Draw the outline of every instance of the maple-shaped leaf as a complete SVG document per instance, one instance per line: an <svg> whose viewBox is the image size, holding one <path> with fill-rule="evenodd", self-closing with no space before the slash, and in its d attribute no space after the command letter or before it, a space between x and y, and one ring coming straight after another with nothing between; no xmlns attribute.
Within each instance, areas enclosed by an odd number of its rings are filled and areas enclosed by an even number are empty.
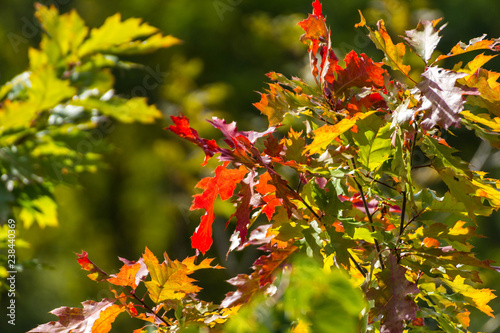
<svg viewBox="0 0 500 333"><path fill-rule="evenodd" d="M111 275L112 276L106 280L115 285L128 286L135 290L140 282L148 275L147 267L141 257L137 262L131 261L125 260L127 259L119 258L124 264L121 268L119 273Z"/></svg>
<svg viewBox="0 0 500 333"><path fill-rule="evenodd" d="M165 260L160 264L158 260L147 247L142 257L151 277L150 281L145 282L150 299L156 304L169 300L177 300L181 299L190 293L196 293L202 289L192 283L196 281L188 276L197 270L207 268L221 268L218 266L211 266L212 259L204 259L198 266L194 262L196 257L189 257L180 262L176 260L172 261L165 252Z"/></svg>
<svg viewBox="0 0 500 333"><path fill-rule="evenodd" d="M372 30L370 27L366 26L366 21L360 10L359 12L361 19L360 23L356 24L355 27L366 27L369 32L369 37L374 43L377 48L384 52L385 56L384 63L392 68L392 69L397 70L408 76L411 69L411 66L403 64L403 59L406 52L406 46L402 43L394 44L391 38L386 29L384 21L381 20L377 22L377 26L378 30Z"/></svg>
<svg viewBox="0 0 500 333"><path fill-rule="evenodd" d="M183 115L178 116L171 116L172 121L173 119L174 125L169 125L168 129L182 138L194 143L204 150L205 154L205 159L202 165L206 165L207 161L215 154L219 152L220 150L215 140L209 140L202 138L200 138L196 130L190 127L189 119Z"/></svg>
<svg viewBox="0 0 500 333"><path fill-rule="evenodd" d="M381 68L382 64L380 63L375 63L364 53L359 57L355 51L351 51L344 57L345 64L345 68L340 68L336 71L337 75L337 78L334 82L334 90L339 93L351 87L366 87L373 86L380 87L384 86L384 79L383 74L387 72Z"/></svg>
<svg viewBox="0 0 500 333"><path fill-rule="evenodd" d="M365 113L358 113L352 117L343 119L335 125L324 125L318 129L314 130L314 138L312 143L305 147L305 153L311 154L319 153L332 143L333 140L341 135L353 127L359 119L363 119L376 112L374 111L370 111Z"/></svg>
<svg viewBox="0 0 500 333"><path fill-rule="evenodd" d="M90 260L88 258L88 253L84 251L83 250L81 254L76 254L78 258L77 260L83 269L90 272L87 276L91 279L98 282L102 281L108 278L110 276L98 267Z"/></svg>
<svg viewBox="0 0 500 333"><path fill-rule="evenodd" d="M100 302L96 302L91 300L82 303L83 308L69 307L62 307L55 309L50 312L60 318L57 322L53 321L39 326L29 331L29 333L46 333L50 332L65 333L88 333L93 332L107 333L111 327L110 325L119 313L115 308L111 311L113 314L105 312L108 309L112 307L115 302L113 299L104 299ZM94 324L98 324L95 332L94 329ZM104 314L103 319L100 320L100 316ZM108 323L104 324L107 319Z"/></svg>
<svg viewBox="0 0 500 333"><path fill-rule="evenodd" d="M428 68L422 75L423 79L416 87L422 94L421 98L422 104L419 109L427 111L422 120L421 125L423 129L428 130L435 126L439 126L446 130L449 126L460 127L460 112L463 111L465 102L463 95L477 94L477 92L469 89L457 86L455 81L468 75L465 73L459 73L433 66Z"/></svg>
<svg viewBox="0 0 500 333"><path fill-rule="evenodd" d="M426 20L420 21L415 29L406 31L406 36L405 40L409 43L419 57L424 60L425 63L428 63L435 49L441 38L439 33L447 24L442 25L438 30L437 26L441 19L441 18L431 21Z"/></svg>
<svg viewBox="0 0 500 333"><path fill-rule="evenodd" d="M379 282L379 289L372 288L366 293L367 299L375 301L375 305L372 309L374 315L382 315L380 333L402 333L404 326L406 320L412 320L416 318L417 304L407 296L414 294L418 294L420 291L416 285L405 278L406 269L397 263L397 259L394 255L390 254L386 263L386 268L378 274L376 274Z"/></svg>
<svg viewBox="0 0 500 333"><path fill-rule="evenodd" d="M204 190L203 193L195 195L190 210L203 209L207 212L201 218L200 224L191 238L193 248L195 248L204 253L210 249L212 242L212 224L215 218L213 208L215 201L218 196L223 200L229 199L232 195L237 185L249 171L243 166L237 169L227 169L229 162L225 162L223 165L216 168L214 177L207 177L202 180L195 186Z"/></svg>

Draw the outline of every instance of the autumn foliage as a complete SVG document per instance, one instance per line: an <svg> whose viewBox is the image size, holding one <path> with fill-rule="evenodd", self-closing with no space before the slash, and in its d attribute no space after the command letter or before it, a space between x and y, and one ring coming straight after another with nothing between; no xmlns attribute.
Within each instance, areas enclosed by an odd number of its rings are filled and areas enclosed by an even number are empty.
<svg viewBox="0 0 500 333"><path fill-rule="evenodd" d="M273 72L266 74L271 81L254 106L268 118L269 127L262 132L238 130L236 123L214 118L208 122L222 133L223 140L201 138L184 115L173 116L168 130L200 147L205 153L204 167L211 158L219 160L212 176L199 180L190 210L202 211L201 222L190 240L198 255L180 261L172 260L165 254L162 263L148 250L136 261L121 259L123 265L117 274L108 274L96 266L83 251L77 260L93 281L108 283L116 298L83 302L83 308L60 308L52 311L60 320L39 326L30 332L108 332L115 318L122 312L145 322L138 333L150 329L161 332L208 326L215 331L241 332L286 329L292 332L468 332L473 307L487 316L494 316L489 301L495 297L491 289L482 288L479 269L496 270L491 261L476 259L470 239L480 236L475 233L477 216L488 216L500 207L500 182L473 168L454 154L458 151L449 146L442 135L458 127L465 127L496 148L500 148L500 97L499 74L482 68L494 56L487 54L500 50L499 41L482 36L465 43L460 42L445 55L435 52L445 25L439 20L421 22L395 45L381 20L371 28L361 13L357 27L364 30L384 56L381 63L352 50L342 60L336 55L320 2L314 0L312 14L298 25L305 31L300 41L307 45L312 78L311 82ZM256 245L264 253L253 264L251 273L239 275L228 280L235 288L219 305L199 300L196 294L201 290L190 275L198 269L220 269L209 259L200 259L212 246L212 226L215 220L214 206L219 199L232 201L236 207L226 227L234 231L228 253ZM415 181L415 169L431 168L442 180L444 190L433 190ZM479 51L469 63L457 62L449 68L440 67L462 54ZM421 66L411 67L406 61L411 51L420 58ZM415 154L425 156L425 162L416 164ZM141 284L145 288L141 297L136 292Z"/></svg>

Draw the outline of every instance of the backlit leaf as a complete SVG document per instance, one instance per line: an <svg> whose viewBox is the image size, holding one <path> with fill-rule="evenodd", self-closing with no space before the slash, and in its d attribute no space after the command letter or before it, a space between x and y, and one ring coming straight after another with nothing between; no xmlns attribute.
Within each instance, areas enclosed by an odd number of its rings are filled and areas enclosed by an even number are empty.
<svg viewBox="0 0 500 333"><path fill-rule="evenodd" d="M333 140L341 135L353 127L359 119L363 119L376 112L374 111L370 111L365 113L358 113L350 118L344 118L338 123L334 125L324 125L318 129L314 130L314 137L313 142L305 147L305 152L312 155L313 154L322 152L327 146L331 144Z"/></svg>
<svg viewBox="0 0 500 333"><path fill-rule="evenodd" d="M453 281L445 280L446 284L451 287L454 291L459 293L463 295L468 299L471 304L484 313L491 317L494 317L493 313L493 309L486 303L493 299L497 296L493 294L491 289L483 288L485 289L476 289L471 286L464 283L465 279L459 276L457 276Z"/></svg>
<svg viewBox="0 0 500 333"><path fill-rule="evenodd" d="M475 94L475 92L456 86L456 81L461 78L467 76L467 74L454 72L437 67L430 67L422 74L423 80L415 87L422 92L422 104L419 110L426 110L425 114L421 123L422 128L428 130L435 126L439 126L446 130L449 126L460 127L460 118L459 114L463 110L465 102L462 95L471 94Z"/></svg>
<svg viewBox="0 0 500 333"><path fill-rule="evenodd" d="M406 36L405 40L409 43L418 55L427 63L428 63L435 49L441 38L439 33L447 24L442 25L438 30L437 27L442 18L431 21L424 20L419 22L416 28L412 30L406 31Z"/></svg>
<svg viewBox="0 0 500 333"><path fill-rule="evenodd" d="M211 247L212 241L212 224L215 218L213 210L215 200L219 195L222 200L228 200L232 195L237 185L249 171L243 165L238 169L227 169L228 163L216 168L214 177L210 178L208 177L201 180L196 186L204 190L203 193L194 195L190 210L203 209L207 212L201 217L201 221L194 234L191 238L193 248L199 249L203 254Z"/></svg>

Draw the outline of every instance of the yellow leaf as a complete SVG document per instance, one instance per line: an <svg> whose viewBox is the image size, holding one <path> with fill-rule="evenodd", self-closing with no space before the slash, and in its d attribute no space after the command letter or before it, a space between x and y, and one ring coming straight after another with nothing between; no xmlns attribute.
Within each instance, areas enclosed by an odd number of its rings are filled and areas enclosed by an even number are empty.
<svg viewBox="0 0 500 333"><path fill-rule="evenodd" d="M500 191L496 188L491 185L481 182L477 180L473 179L472 182L473 185L477 186L476 192L475 193L477 196L486 198L494 209L497 210L500 208Z"/></svg>
<svg viewBox="0 0 500 333"><path fill-rule="evenodd" d="M57 211L57 206L55 202L50 197L46 196L41 196L41 197L31 200L30 207L21 207L19 214L19 219L23 222L25 227L28 228L34 223L37 222L40 227L50 226L53 227L58 226Z"/></svg>
<svg viewBox="0 0 500 333"><path fill-rule="evenodd" d="M303 320L299 320L296 326L295 326L291 329L291 333L309 333L310 331L309 327L312 326L308 323L307 323Z"/></svg>
<svg viewBox="0 0 500 333"><path fill-rule="evenodd" d="M194 265L195 256L187 258L182 262L176 260L172 261L168 257L165 252L165 261L160 264L157 259L147 247L146 249L143 258L149 272L151 280L144 283L149 291L149 296L154 303L158 304L168 300L178 300L183 298L190 293L196 293L202 289L194 284L195 280L187 276L196 270L206 268L218 268L218 266L213 267L209 265L212 259L205 259L198 265Z"/></svg>
<svg viewBox="0 0 500 333"><path fill-rule="evenodd" d="M305 147L305 152L309 154L314 154L320 152L326 148L333 140L347 131L353 127L358 120L363 119L376 112L377 111L370 111L365 113L358 113L352 117L347 119L347 118L342 119L340 122L334 125L325 125L315 130L314 131L314 138L313 142L309 145Z"/></svg>
<svg viewBox="0 0 500 333"><path fill-rule="evenodd" d="M487 126L493 131L498 132L500 132L500 118L498 117L491 119L489 115L485 113L477 115L474 114L469 111L464 110L461 113L467 120Z"/></svg>
<svg viewBox="0 0 500 333"><path fill-rule="evenodd" d="M462 226L466 224L466 222L462 221L457 221L455 225L449 230L448 234L454 236L465 235L469 234L470 231L469 228L465 228Z"/></svg>
<svg viewBox="0 0 500 333"><path fill-rule="evenodd" d="M492 293L493 290L485 288L483 289L476 289L469 285L464 284L465 278L457 275L454 281L444 280L454 291L460 293L468 299L471 304L484 313L491 317L494 317L492 308L486 304L497 296Z"/></svg>
<svg viewBox="0 0 500 333"><path fill-rule="evenodd" d="M91 332L94 333L107 333L111 330L111 326L114 321L119 314L125 311L125 307L123 305L113 304L100 313L99 317L93 324Z"/></svg>

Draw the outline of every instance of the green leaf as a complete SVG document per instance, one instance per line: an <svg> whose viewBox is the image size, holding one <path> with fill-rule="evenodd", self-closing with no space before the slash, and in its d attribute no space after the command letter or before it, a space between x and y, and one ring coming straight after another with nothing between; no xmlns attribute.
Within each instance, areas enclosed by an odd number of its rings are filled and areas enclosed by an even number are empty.
<svg viewBox="0 0 500 333"><path fill-rule="evenodd" d="M422 150L432 162L432 166L439 172L441 170L447 168L451 169L458 174L463 175L472 175L468 167L468 164L459 158L453 155L458 150L451 148L439 143L437 139L428 136L424 136L423 141L419 145Z"/></svg>
<svg viewBox="0 0 500 333"><path fill-rule="evenodd" d="M81 58L97 52L112 52L112 50L126 49L126 45L131 43L137 38L151 35L157 33L158 29L146 23L143 23L141 19L137 18L130 18L124 21L121 21L121 15L118 13L106 19L106 20L101 27L92 29L90 36L81 46L77 53ZM137 45L132 44L135 49Z"/></svg>
<svg viewBox="0 0 500 333"><path fill-rule="evenodd" d="M28 92L29 102L33 104L38 110L45 110L53 107L76 94L76 89L70 85L69 81L65 80L60 80L57 76L55 71L51 66L47 66L40 69L30 75L31 88Z"/></svg>
<svg viewBox="0 0 500 333"><path fill-rule="evenodd" d="M61 16L55 6L47 7L41 4L37 3L35 16L40 22L45 31L49 35L44 35L42 44L52 43L58 50L59 57L64 57L69 53L74 53L84 40L88 33L88 29L79 15L73 10ZM47 47L42 47L42 49L47 49Z"/></svg>
<svg viewBox="0 0 500 333"><path fill-rule="evenodd" d="M161 112L153 105L148 105L146 98L139 97L135 97L127 100L122 98L114 97L106 101L92 97L85 99L72 100L70 105L81 106L88 110L98 109L102 114L110 116L124 123L130 123L136 121L144 123L151 123L162 116Z"/></svg>
<svg viewBox="0 0 500 333"><path fill-rule="evenodd" d="M352 133L352 136L359 148L358 157L358 161L370 172L376 171L388 158L392 152L392 146L390 138L393 131L390 123L385 123L380 117L373 115L357 122L358 129L358 133Z"/></svg>

